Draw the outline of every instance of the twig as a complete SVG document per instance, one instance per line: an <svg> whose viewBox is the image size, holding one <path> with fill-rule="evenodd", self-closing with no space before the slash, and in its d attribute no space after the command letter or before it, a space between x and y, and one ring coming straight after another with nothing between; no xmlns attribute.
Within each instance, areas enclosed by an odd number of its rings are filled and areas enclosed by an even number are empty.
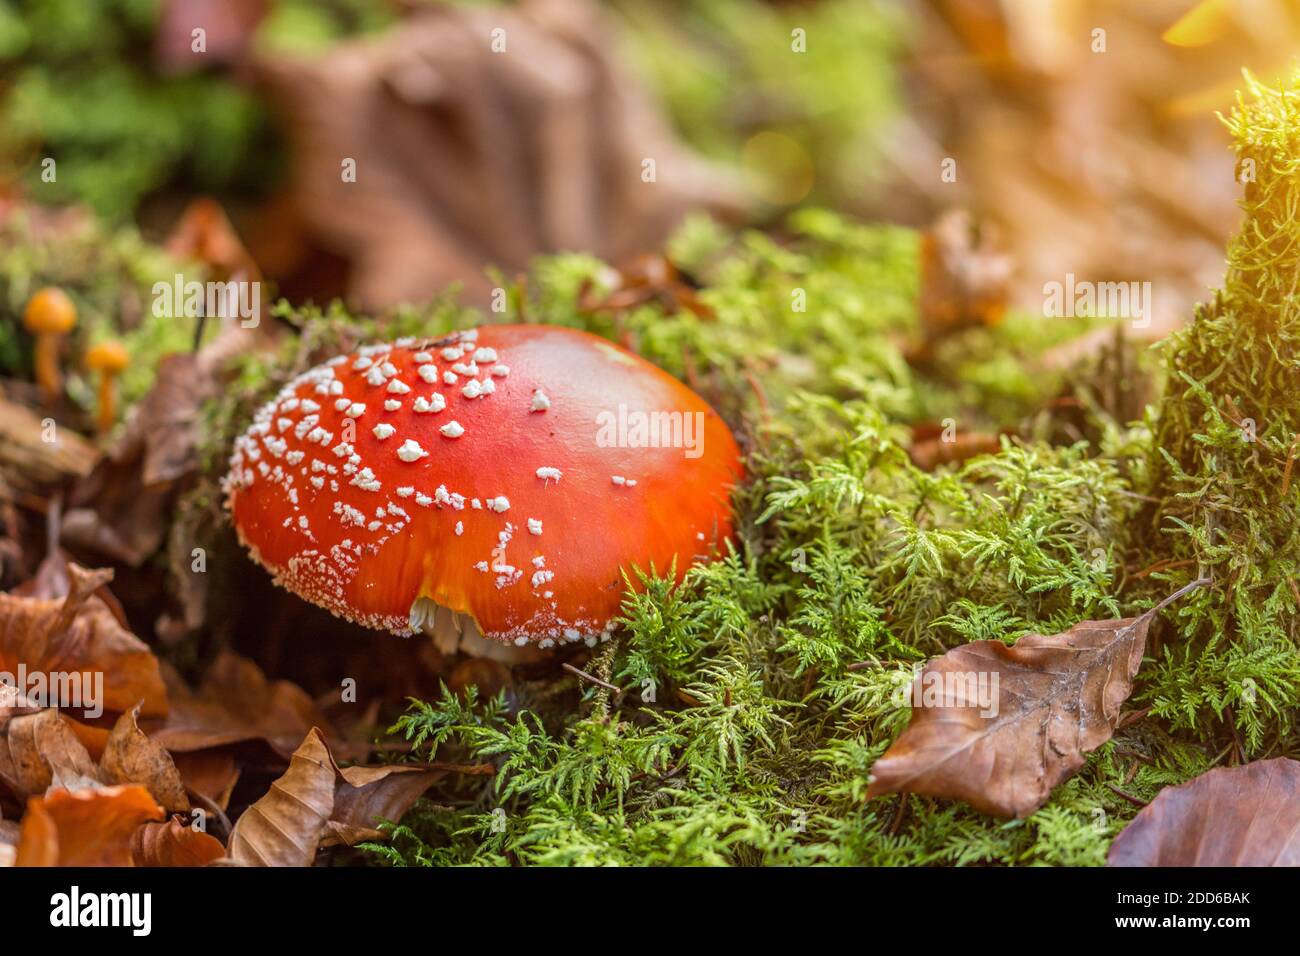
<svg viewBox="0 0 1300 956"><path fill-rule="evenodd" d="M1137 711L1131 711L1121 715L1117 723L1116 730L1123 729L1145 718L1151 711L1151 706Z"/></svg>
<svg viewBox="0 0 1300 956"><path fill-rule="evenodd" d="M1148 805L1148 801L1143 800L1122 790L1116 786L1109 783L1105 785L1114 793L1123 799L1140 808L1144 808Z"/></svg>
<svg viewBox="0 0 1300 956"><path fill-rule="evenodd" d="M1293 440L1289 450L1284 472L1281 493L1282 499L1287 496L1291 483L1294 465L1296 458L1298 449L1300 449L1300 432L1298 432Z"/></svg>
<svg viewBox="0 0 1300 956"><path fill-rule="evenodd" d="M563 662L561 666L564 669L584 680L615 693L623 693L622 688L607 682L591 674L586 672L567 662Z"/></svg>
<svg viewBox="0 0 1300 956"><path fill-rule="evenodd" d="M1117 493L1122 496L1144 501L1151 503L1159 503L1163 500L1153 496L1127 490L1121 489Z"/></svg>
<svg viewBox="0 0 1300 956"><path fill-rule="evenodd" d="M1162 600L1145 613L1153 616L1168 606L1194 590L1212 583L1212 577L1201 577L1187 584Z"/></svg>
<svg viewBox="0 0 1300 956"><path fill-rule="evenodd" d="M1118 755L1132 758L1145 763L1150 763L1152 758L1145 754L1126 748L1116 747L1114 752Z"/></svg>
<svg viewBox="0 0 1300 956"><path fill-rule="evenodd" d="M207 319L207 314L201 310L196 319L195 327L192 342L191 352L197 354L201 347Z"/></svg>
<svg viewBox="0 0 1300 956"><path fill-rule="evenodd" d="M187 785L184 789L190 798L204 805L206 809L218 819L227 834L231 833L233 829L231 822L221 807L204 794Z"/></svg>
<svg viewBox="0 0 1300 956"><path fill-rule="evenodd" d="M429 762L402 764L397 766L404 766L417 767L423 769L437 770L468 775L490 776L496 774L496 767L491 764L462 764L437 761Z"/></svg>
<svg viewBox="0 0 1300 956"><path fill-rule="evenodd" d="M891 836L896 835L904 818L908 804L908 799L906 794L900 794L893 818L887 832Z"/></svg>
<svg viewBox="0 0 1300 956"><path fill-rule="evenodd" d="M1134 578L1141 578L1154 573L1171 570L1192 565L1197 563L1197 559L1186 559L1178 561L1171 561L1168 559L1161 559L1147 568L1133 575Z"/></svg>
<svg viewBox="0 0 1300 956"><path fill-rule="evenodd" d="M1246 763L1244 747L1236 724L1234 713L1231 706L1226 706L1224 710L1228 726L1232 734L1235 751L1235 766Z"/></svg>

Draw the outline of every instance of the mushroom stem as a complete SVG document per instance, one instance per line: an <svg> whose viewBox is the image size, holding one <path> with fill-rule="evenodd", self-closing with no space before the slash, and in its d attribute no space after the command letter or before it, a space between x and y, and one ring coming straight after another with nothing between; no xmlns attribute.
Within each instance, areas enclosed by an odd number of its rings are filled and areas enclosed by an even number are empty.
<svg viewBox="0 0 1300 956"><path fill-rule="evenodd" d="M85 364L90 371L98 374L98 397L96 423L98 433L102 435L110 431L116 421L116 379L128 366L130 357L124 346L119 342L108 340L99 343L90 349L85 356Z"/></svg>
<svg viewBox="0 0 1300 956"><path fill-rule="evenodd" d="M59 361L63 335L55 333L39 333L36 338L35 353L35 367L36 379L46 403L51 405L58 402L62 394L62 376Z"/></svg>
<svg viewBox="0 0 1300 956"><path fill-rule="evenodd" d="M96 421L98 434L105 434L112 429L116 419L116 374L106 370L101 370L99 375L97 413Z"/></svg>

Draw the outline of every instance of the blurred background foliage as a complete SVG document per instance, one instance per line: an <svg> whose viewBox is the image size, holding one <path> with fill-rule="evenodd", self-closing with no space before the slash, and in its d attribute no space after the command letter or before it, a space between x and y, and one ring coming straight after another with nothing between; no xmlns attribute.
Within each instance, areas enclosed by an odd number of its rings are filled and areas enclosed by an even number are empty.
<svg viewBox="0 0 1300 956"><path fill-rule="evenodd" d="M230 65L247 48L270 56L318 53L342 38L384 30L398 22L397 5L378 0L231 0L229 4L157 0L0 0L0 181L16 177L30 189L40 183L45 202L84 202L109 221L132 219L144 199L162 190L213 193L232 199L263 194L281 173L279 137L246 72ZM784 206L807 198L844 205L871 179L876 131L898 106L894 67L907 19L900 7L877 0L834 0L825 4L781 6L750 0L618 0L611 7L625 28L620 37L688 142L712 157L744 165L762 194ZM180 20L209 23L209 70L176 69L177 50L190 40ZM805 29L819 46L816 57L798 56L791 48L795 29ZM41 182L40 159L49 156L70 170L49 185ZM773 49L787 49L789 56L768 56ZM752 142L760 131L774 138Z"/></svg>
<svg viewBox="0 0 1300 956"><path fill-rule="evenodd" d="M38 184L48 202L84 202L109 221L130 220L144 196L172 184L203 192L251 189L266 177L266 119L253 96L218 75L163 76L151 63L159 6L158 0L4 0L0 5L0 162L7 175L18 175L29 189ZM40 159L48 156L64 167L53 182L42 182Z"/></svg>

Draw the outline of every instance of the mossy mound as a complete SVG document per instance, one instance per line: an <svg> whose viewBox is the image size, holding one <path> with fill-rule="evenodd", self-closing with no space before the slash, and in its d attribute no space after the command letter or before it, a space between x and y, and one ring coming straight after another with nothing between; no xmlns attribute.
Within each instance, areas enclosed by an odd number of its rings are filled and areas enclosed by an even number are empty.
<svg viewBox="0 0 1300 956"><path fill-rule="evenodd" d="M1161 349L1145 387L1164 381L1165 393L1141 422L1116 420L1095 400L1109 365L1089 361L1067 373L1045 374L1044 356L1089 326L1023 315L956 333L921 366L906 360L919 332L920 237L904 229L860 225L811 209L793 216L780 239L692 221L670 243L670 256L698 286L707 316L657 303L617 312L581 308L610 276L606 265L582 255L543 258L510 292L505 313L480 316L448 299L379 322L354 320L341 310L280 310L300 330L280 360L252 359L213 417L211 471L219 472L224 444L264 394L303 364L356 340L438 332L485 321L538 321L578 326L623 342L693 385L729 419L747 451L748 481L736 494L740 533L727 559L691 570L680 587L642 568L620 636L582 665L625 692L620 695L556 671L488 700L469 690L414 704L393 730L419 757L496 763L496 777L448 776L371 854L392 864L1102 864L1112 837L1160 790L1221 764L1296 751L1300 672L1297 648L1296 436L1300 428L1294 284L1300 159L1294 94L1255 88L1230 123L1243 157L1256 160L1243 231L1231 244L1225 288ZM1012 823L987 818L960 804L913 796L864 800L870 768L909 719L893 694L918 662L963 642L1061 631L1082 620L1134 614L1190 579L1213 578L1158 621L1122 727L1036 814ZM998 452L928 472L912 463L910 425L951 417L961 430L1007 430ZM1254 419L1254 441L1242 440L1245 418Z"/></svg>

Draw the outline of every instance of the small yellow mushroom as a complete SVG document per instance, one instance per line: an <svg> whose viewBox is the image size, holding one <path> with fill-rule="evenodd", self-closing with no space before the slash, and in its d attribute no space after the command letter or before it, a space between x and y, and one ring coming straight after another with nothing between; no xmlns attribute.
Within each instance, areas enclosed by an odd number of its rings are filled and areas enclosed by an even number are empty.
<svg viewBox="0 0 1300 956"><path fill-rule="evenodd" d="M62 396L62 376L59 361L63 340L77 324L77 309L67 294L57 287L47 287L40 290L29 299L24 314L24 325L36 338L35 368L37 382L48 405L56 404Z"/></svg>
<svg viewBox="0 0 1300 956"><path fill-rule="evenodd" d="M97 429L100 434L107 433L112 427L116 419L116 379L129 363L129 353L121 343L113 340L99 342L87 352L85 358L87 368L99 374L97 420Z"/></svg>

